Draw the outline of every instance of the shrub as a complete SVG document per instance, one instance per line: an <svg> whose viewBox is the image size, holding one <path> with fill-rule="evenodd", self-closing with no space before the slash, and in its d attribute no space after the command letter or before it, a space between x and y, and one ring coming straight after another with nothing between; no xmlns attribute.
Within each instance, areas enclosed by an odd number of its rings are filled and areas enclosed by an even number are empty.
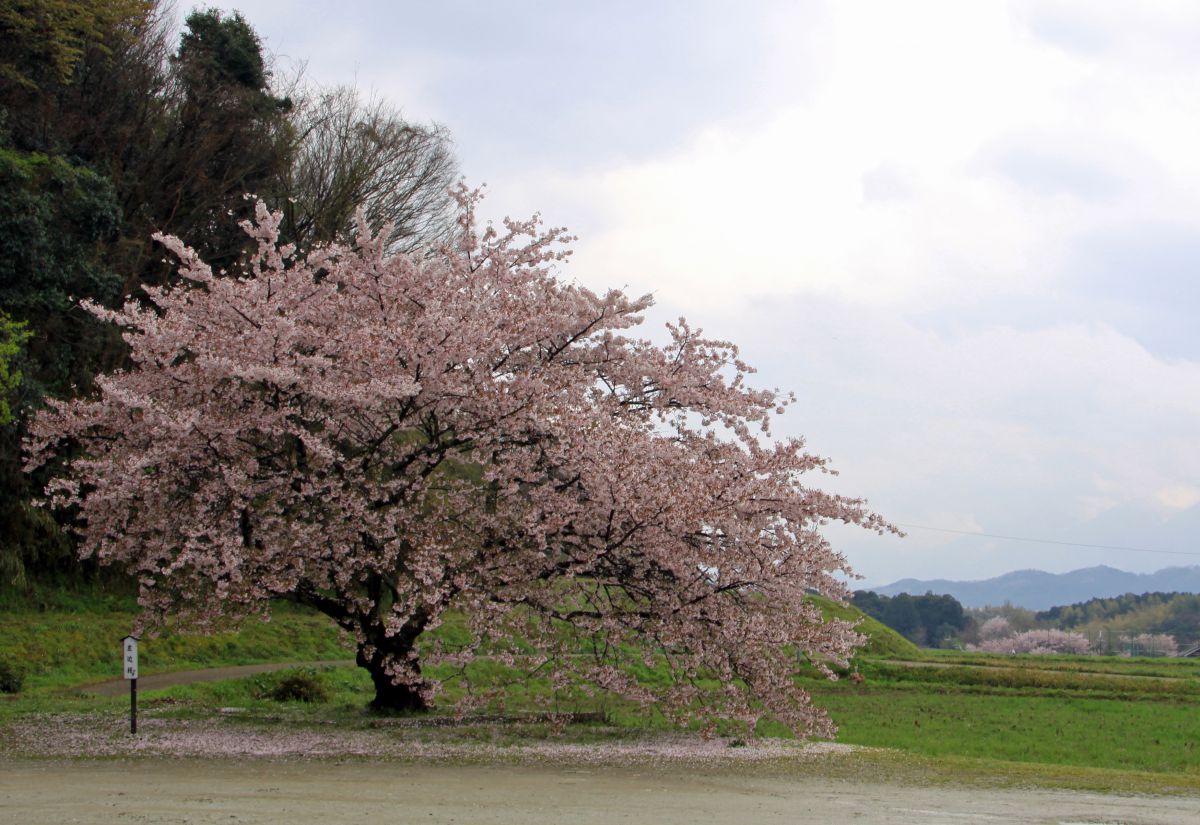
<svg viewBox="0 0 1200 825"><path fill-rule="evenodd" d="M277 701L327 702L330 698L330 689L323 675L312 669L300 669L286 672L276 680L275 684L267 693L268 697Z"/></svg>
<svg viewBox="0 0 1200 825"><path fill-rule="evenodd" d="M23 686L23 675L12 665L5 661L0 661L0 693L16 693L20 692Z"/></svg>

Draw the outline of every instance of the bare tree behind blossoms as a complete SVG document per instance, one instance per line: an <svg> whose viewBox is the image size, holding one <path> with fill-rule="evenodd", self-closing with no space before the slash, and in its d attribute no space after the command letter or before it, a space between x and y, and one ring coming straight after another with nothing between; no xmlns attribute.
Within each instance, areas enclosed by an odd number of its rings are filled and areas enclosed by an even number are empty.
<svg viewBox="0 0 1200 825"><path fill-rule="evenodd" d="M612 291L599 295L555 277L569 237L534 220L476 230L476 194L458 189L458 228L453 244L417 255L387 253L384 234L300 253L277 243L281 217L261 206L245 228L258 244L241 277L220 278L177 238L160 239L181 261L182 286L147 289L148 304L90 311L123 327L132 355L129 370L98 377L96 397L52 404L33 424L27 468L62 460L64 472L48 489L54 506L76 509L83 553L136 572L147 622L182 620L198 626L267 610L270 598L288 598L325 612L357 639L357 661L374 677L376 708L423 709L451 674L463 682L464 703L489 699L470 664L480 656L549 678L556 688L574 684L655 703L681 720L773 716L799 732L832 733L832 724L792 679L799 654L823 666L843 666L861 639L845 621L827 620L804 597L814 591L843 599L846 562L817 530L830 519L881 531L892 529L857 500L827 494L804 482L825 465L797 440L770 441L769 421L789 400L746 385L749 370L732 344L707 339L680 320L664 347L626 335L652 301ZM430 634L449 613L465 617L466 633ZM636 679L648 664L669 669L670 681Z"/></svg>
<svg viewBox="0 0 1200 825"><path fill-rule="evenodd" d="M410 250L448 235L453 228L453 200L447 195L457 173L449 132L438 125L423 126L405 121L399 112L381 100L363 101L352 86L314 92L297 91L298 106L293 118L296 135L295 156L275 188L281 193L282 238L304 247L354 234L356 209L361 208L373 232L390 225L385 241L391 251Z"/></svg>

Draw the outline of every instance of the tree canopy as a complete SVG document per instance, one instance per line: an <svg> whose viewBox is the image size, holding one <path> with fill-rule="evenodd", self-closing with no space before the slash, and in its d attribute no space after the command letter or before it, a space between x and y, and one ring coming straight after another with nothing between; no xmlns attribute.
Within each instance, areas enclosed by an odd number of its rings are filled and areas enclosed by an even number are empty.
<svg viewBox="0 0 1200 825"><path fill-rule="evenodd" d="M872 591L854 591L851 602L861 610L904 636L918 645L935 647L960 634L969 626L970 621L961 604L953 596L928 593L918 596L902 593L894 597L882 596Z"/></svg>
<svg viewBox="0 0 1200 825"><path fill-rule="evenodd" d="M844 599L845 560L818 531L828 519L889 530L861 501L824 493L804 480L826 464L795 439L770 441L770 421L790 400L746 385L750 371L732 344L707 338L680 320L663 346L627 335L652 302L614 290L600 295L556 277L568 237L533 220L477 230L475 194L460 188L457 231L449 243L414 254L388 252L387 232L302 252L278 241L282 216L261 205L245 227L257 248L236 277L220 277L177 238L160 239L182 262L179 285L146 288L147 302L90 311L123 327L132 366L98 378L96 397L55 403L32 426L30 467L62 460L64 473L50 486L54 504L77 513L84 553L135 572L148 621L183 614L196 624L267 610L270 598L289 598L326 612L357 639L359 664L372 672L378 707L423 708L440 689L428 666L452 666L473 697L470 662L480 656L650 702L679 717L755 719L766 713L802 733L830 733L833 727L792 679L798 654L824 668L845 663L860 639L847 621L827 620L803 597L812 591ZM453 611L466 616L467 638L459 644L418 642ZM636 673L650 663L670 668L670 682L638 681Z"/></svg>
<svg viewBox="0 0 1200 825"><path fill-rule="evenodd" d="M20 371L13 366L22 346L29 339L30 334L23 323L16 322L0 311L0 426L10 424L13 418L9 395L20 385L23 376Z"/></svg>

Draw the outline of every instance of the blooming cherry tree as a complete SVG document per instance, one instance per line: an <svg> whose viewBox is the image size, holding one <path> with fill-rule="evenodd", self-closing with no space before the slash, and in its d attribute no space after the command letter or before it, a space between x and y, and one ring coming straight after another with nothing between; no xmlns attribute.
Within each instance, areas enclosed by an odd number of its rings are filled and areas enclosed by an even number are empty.
<svg viewBox="0 0 1200 825"><path fill-rule="evenodd" d="M1154 656L1164 656L1173 657L1178 655L1179 647L1174 636L1166 634L1141 633L1128 640L1130 649L1135 655Z"/></svg>
<svg viewBox="0 0 1200 825"><path fill-rule="evenodd" d="M1083 655L1090 652L1090 644L1087 638L1080 633L1053 629L1035 629L1006 636L993 636L986 638L977 646L972 646L967 649L993 653L1034 654L1062 654Z"/></svg>
<svg viewBox="0 0 1200 825"><path fill-rule="evenodd" d="M1014 635L1014 631L1008 619L1002 616L994 616L988 620L980 627L979 634L980 638L985 641L990 641L1009 638Z"/></svg>
<svg viewBox="0 0 1200 825"><path fill-rule="evenodd" d="M890 530L859 501L825 493L805 481L826 465L798 440L771 441L768 423L790 400L746 385L749 370L732 344L707 339L680 320L664 347L628 335L652 300L612 291L600 295L555 277L569 237L534 220L476 228L477 193L459 189L459 230L452 245L420 254L388 254L380 235L300 253L278 243L279 216L262 207L244 227L258 245L239 274L220 277L177 238L158 239L180 260L181 285L147 290L146 302L90 311L123 327L131 355L129 369L97 378L95 397L52 404L32 426L29 467L59 460L65 468L49 489L52 505L75 509L83 553L134 572L148 623L179 617L202 628L220 618L266 613L271 599L288 598L328 614L357 640L357 662L373 676L377 708L420 709L431 703L449 672L463 681L465 698L485 698L472 679L471 660L484 656L572 683L652 702L681 720L775 716L798 732L830 734L833 727L792 679L798 653L825 667L843 665L861 639L845 621L827 620L804 597L814 591L842 599L846 561L817 530L831 520ZM644 664L670 669L670 684L635 677ZM455 633L431 634L449 615L466 625Z"/></svg>

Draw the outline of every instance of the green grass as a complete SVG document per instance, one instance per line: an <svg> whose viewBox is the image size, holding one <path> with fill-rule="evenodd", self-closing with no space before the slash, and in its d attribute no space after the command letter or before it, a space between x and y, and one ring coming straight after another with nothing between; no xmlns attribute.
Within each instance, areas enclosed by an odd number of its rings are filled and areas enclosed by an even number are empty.
<svg viewBox="0 0 1200 825"><path fill-rule="evenodd" d="M923 653L891 631L867 620L859 626L872 639L855 664L866 684L817 679L807 667L798 679L840 726L839 741L889 750L861 752L858 765L878 763L899 776L970 777L979 783L1017 783L1103 789L1200 788L1200 661L1050 656L1000 656L944 651ZM27 664L26 690L17 697L0 697L0 720L26 714L126 712L127 698L99 698L78 688L82 683L119 676L118 640L133 626L133 606L117 597L86 594L0 613L0 659ZM146 713L172 718L210 717L223 707L243 707L246 720L272 719L300 725L372 726L378 721L364 709L373 692L366 672L349 666L308 673L328 689L325 702L281 702L270 695L287 673L178 687L141 696ZM327 618L283 604L269 624L249 620L239 632L210 636L170 635L141 642L142 673L219 665L346 658L352 653ZM602 741L673 728L661 715L613 698L592 698L581 687L553 694L545 678L520 678L499 663L485 659L470 665L473 682L502 686L505 712L519 716L547 712L602 715L605 725L573 726L565 735L573 741ZM451 736L489 740L550 735L547 725L533 722L519 726L461 726L452 733L422 732L418 736ZM667 679L664 667L644 667L636 674L646 684ZM855 611L821 602L825 614L854 619ZM466 631L452 616L440 633L452 635ZM441 705L444 709L462 687L451 681ZM779 735L778 726L763 723L759 735Z"/></svg>
<svg viewBox="0 0 1200 825"><path fill-rule="evenodd" d="M805 681L817 705L827 710L840 728L840 742L895 749L924 757L970 759L1128 771L1183 774L1200 783L1200 672L1192 662L1137 661L1091 657L1016 657L961 654L953 657L934 657L912 664L871 660L860 668L867 680L864 685Z"/></svg>
<svg viewBox="0 0 1200 825"><path fill-rule="evenodd" d="M1033 661L999 664L984 661L976 665L944 665L922 662L868 661L859 669L872 682L884 681L894 686L909 686L921 690L949 689L958 692L996 693L1026 692L1041 695L1083 695L1131 700L1186 699L1200 699L1200 680L1184 676L1166 677L1134 675L1119 670L1107 671L1100 668L1084 671Z"/></svg>
<svg viewBox="0 0 1200 825"><path fill-rule="evenodd" d="M1017 762L1159 772L1200 774L1200 722L1195 704L1164 703L1066 697L981 695L968 693L923 693L878 687L854 691L817 690L818 704L828 710L840 728L840 742L897 749L930 757L966 757Z"/></svg>
<svg viewBox="0 0 1200 825"><path fill-rule="evenodd" d="M857 631L867 637L867 642L858 654L859 658L867 657L876 658L899 658L922 659L923 652L914 644L895 631L851 605L840 605L826 598L818 596L808 596L809 600L818 605L826 619L835 618L858 622Z"/></svg>
<svg viewBox="0 0 1200 825"><path fill-rule="evenodd" d="M0 659L23 671L26 689L61 688L121 677L120 640L133 629L137 613L131 610L87 611L48 610L0 613ZM206 635L168 633L156 638L144 638L139 644L139 670L143 675L176 670L266 662L341 659L354 656L352 650L328 617L283 603L275 608L270 622L248 619L237 632L230 631Z"/></svg>
<svg viewBox="0 0 1200 825"><path fill-rule="evenodd" d="M972 653L950 650L924 650L921 658L942 664L959 664L978 667L1051 669L1055 671L1112 675L1143 676L1154 676L1166 678L1187 678L1200 680L1200 658L1181 659L1160 657L1150 658L1134 658L1110 656L1026 655L1007 655Z"/></svg>

